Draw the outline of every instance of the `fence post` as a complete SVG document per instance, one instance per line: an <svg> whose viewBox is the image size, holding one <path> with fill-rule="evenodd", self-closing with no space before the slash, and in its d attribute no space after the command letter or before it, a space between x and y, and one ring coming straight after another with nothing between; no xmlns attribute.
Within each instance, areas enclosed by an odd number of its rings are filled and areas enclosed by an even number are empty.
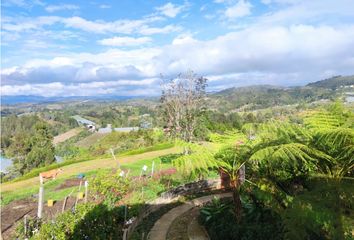
<svg viewBox="0 0 354 240"><path fill-rule="evenodd" d="M88 197L88 181L85 181L85 201L83 202L87 203Z"/></svg>
<svg viewBox="0 0 354 240"><path fill-rule="evenodd" d="M27 215L25 215L24 218L24 232L26 238L27 236Z"/></svg>
<svg viewBox="0 0 354 240"><path fill-rule="evenodd" d="M41 181L39 190L38 203L38 209L37 216L40 220L42 217L43 206L44 192L44 187L42 181Z"/></svg>
<svg viewBox="0 0 354 240"><path fill-rule="evenodd" d="M153 160L152 164L151 177L153 177L154 170L155 162Z"/></svg>
<svg viewBox="0 0 354 240"><path fill-rule="evenodd" d="M125 209L124 218L124 223L126 223L127 219L127 205L125 205Z"/></svg>
<svg viewBox="0 0 354 240"><path fill-rule="evenodd" d="M68 198L68 197L67 195L64 199L62 209L62 214L65 210L66 203Z"/></svg>

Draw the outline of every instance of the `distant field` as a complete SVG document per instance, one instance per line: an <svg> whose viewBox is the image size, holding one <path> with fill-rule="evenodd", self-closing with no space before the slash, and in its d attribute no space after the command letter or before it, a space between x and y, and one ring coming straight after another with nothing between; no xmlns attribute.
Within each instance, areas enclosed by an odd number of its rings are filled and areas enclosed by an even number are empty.
<svg viewBox="0 0 354 240"><path fill-rule="evenodd" d="M55 145L57 144L65 141L72 137L73 137L80 133L83 129L81 128L76 128L72 129L64 133L54 137L53 142L54 146Z"/></svg>
<svg viewBox="0 0 354 240"><path fill-rule="evenodd" d="M93 133L93 134L77 142L75 145L79 147L89 147L94 144L101 139L107 135L109 133Z"/></svg>

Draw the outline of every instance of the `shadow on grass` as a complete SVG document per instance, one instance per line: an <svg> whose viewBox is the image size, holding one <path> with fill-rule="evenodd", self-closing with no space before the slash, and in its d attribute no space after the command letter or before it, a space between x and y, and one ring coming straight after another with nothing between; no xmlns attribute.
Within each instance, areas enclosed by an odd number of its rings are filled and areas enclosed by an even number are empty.
<svg viewBox="0 0 354 240"><path fill-rule="evenodd" d="M171 154L164 156L160 157L161 163L166 164L171 164L173 160L174 160L181 156L181 154Z"/></svg>

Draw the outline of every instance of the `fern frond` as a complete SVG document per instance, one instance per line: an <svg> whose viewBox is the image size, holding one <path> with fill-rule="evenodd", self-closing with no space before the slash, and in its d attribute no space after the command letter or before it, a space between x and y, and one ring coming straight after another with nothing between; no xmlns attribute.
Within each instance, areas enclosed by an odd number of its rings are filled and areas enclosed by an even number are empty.
<svg viewBox="0 0 354 240"><path fill-rule="evenodd" d="M318 111L314 111L307 113L304 119L304 122L306 126L310 129L315 130L327 129L331 129L339 127L344 123L342 118L328 111L322 110Z"/></svg>
<svg viewBox="0 0 354 240"><path fill-rule="evenodd" d="M257 166L265 166L271 169L277 169L282 168L287 169L291 168L298 169L302 169L308 171L318 169L318 164L320 160L331 161L331 157L322 152L299 143L291 143L287 144L283 144L275 146L269 146L255 152L249 159Z"/></svg>

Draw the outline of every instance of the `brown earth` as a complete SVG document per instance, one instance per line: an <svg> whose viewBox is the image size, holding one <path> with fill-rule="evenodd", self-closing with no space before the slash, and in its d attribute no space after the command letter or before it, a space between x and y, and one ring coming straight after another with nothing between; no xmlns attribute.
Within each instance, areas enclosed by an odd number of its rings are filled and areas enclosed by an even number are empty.
<svg viewBox="0 0 354 240"><path fill-rule="evenodd" d="M26 215L33 217L37 216L37 211L38 203L35 198L30 198L14 201L4 207L1 208L1 228L2 236L4 240L11 239L15 231L17 224L16 222L20 220ZM47 207L46 201L44 205L43 216L44 219L51 219L55 217L58 213L62 212L63 200L59 201L56 201L52 207ZM75 205L76 197L69 197L66 203L65 210L71 209ZM79 200L79 202L83 200Z"/></svg>
<svg viewBox="0 0 354 240"><path fill-rule="evenodd" d="M73 179L68 179L63 182L62 184L55 188L55 191L71 187L78 186L80 185L80 180L82 183L82 187L83 185L85 180L76 178L71 178Z"/></svg>
<svg viewBox="0 0 354 240"><path fill-rule="evenodd" d="M62 134L55 136L53 140L53 144L55 145L59 143L63 142L70 138L75 136L80 133L83 129L84 128L76 128L72 129Z"/></svg>

